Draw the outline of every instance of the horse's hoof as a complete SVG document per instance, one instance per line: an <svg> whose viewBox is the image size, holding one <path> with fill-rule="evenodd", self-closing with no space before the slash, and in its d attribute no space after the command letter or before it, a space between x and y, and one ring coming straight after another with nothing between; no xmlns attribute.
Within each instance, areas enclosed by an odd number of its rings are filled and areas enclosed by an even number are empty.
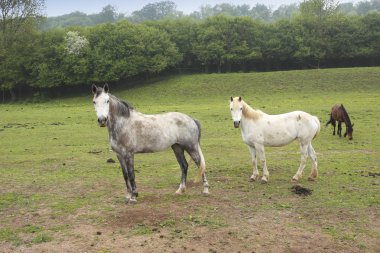
<svg viewBox="0 0 380 253"><path fill-rule="evenodd" d="M261 181L262 184L264 184L268 183L268 180L266 178L262 178Z"/></svg>
<svg viewBox="0 0 380 253"><path fill-rule="evenodd" d="M137 199L135 198L130 198L128 202L128 204L136 204L137 203Z"/></svg>
<svg viewBox="0 0 380 253"><path fill-rule="evenodd" d="M308 177L308 181L315 181L315 178L310 176Z"/></svg>
<svg viewBox="0 0 380 253"><path fill-rule="evenodd" d="M179 188L175 193L179 195L180 195L184 193L185 193L186 189L187 188Z"/></svg>
<svg viewBox="0 0 380 253"><path fill-rule="evenodd" d="M291 181L291 182L296 183L300 180L299 179L295 177L293 177Z"/></svg>
<svg viewBox="0 0 380 253"><path fill-rule="evenodd" d="M210 194L208 188L204 188L203 193L205 195L209 195Z"/></svg>
<svg viewBox="0 0 380 253"><path fill-rule="evenodd" d="M251 183L252 182L256 181L256 180L258 176L256 175L252 175L250 178Z"/></svg>

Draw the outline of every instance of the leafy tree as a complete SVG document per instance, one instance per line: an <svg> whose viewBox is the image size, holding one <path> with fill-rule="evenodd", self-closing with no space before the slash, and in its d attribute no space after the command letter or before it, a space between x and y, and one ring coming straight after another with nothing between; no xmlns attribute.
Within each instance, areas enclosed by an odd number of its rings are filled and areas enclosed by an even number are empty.
<svg viewBox="0 0 380 253"><path fill-rule="evenodd" d="M169 35L172 42L174 42L181 56L181 62L178 67L180 69L190 69L188 68L198 69L199 62L196 57L193 51L193 46L196 40L196 35L198 31L199 27L199 23L193 19L189 18L182 18L174 20L166 20L151 22L147 22L146 24L157 28L165 31Z"/></svg>
<svg viewBox="0 0 380 253"><path fill-rule="evenodd" d="M358 3L356 7L356 11L358 14L359 15L364 15L372 11L380 11L380 0L373 0L371 1L363 1Z"/></svg>
<svg viewBox="0 0 380 253"><path fill-rule="evenodd" d="M225 65L230 72L232 64L242 64L244 67L248 61L259 57L256 41L258 40L255 36L256 28L255 30L256 25L253 20L248 18L236 17L216 16L207 19L200 27L198 33L196 42L194 45L194 53L205 67L205 71L208 72L211 66L216 66L218 72L222 72L222 67Z"/></svg>
<svg viewBox="0 0 380 253"><path fill-rule="evenodd" d="M179 17L183 15L182 12L177 11L176 9L176 5L174 2L168 1L163 1L161 2L148 4L138 11L134 11L129 19L130 21L135 22L141 22L149 20L159 20L165 18L175 18Z"/></svg>
<svg viewBox="0 0 380 253"><path fill-rule="evenodd" d="M295 22L288 20L281 20L273 24L269 24L262 28L263 32L263 39L260 48L262 56L265 66L265 70L291 69L294 65L294 58L299 46L297 39L299 35L299 28Z"/></svg>
<svg viewBox="0 0 380 253"><path fill-rule="evenodd" d="M65 31L61 30L53 30L43 33L36 39L37 49L32 53L33 57L32 67L30 75L31 75L33 81L30 86L38 88L48 88L64 86L67 82L65 72L62 63L66 52L65 47Z"/></svg>
<svg viewBox="0 0 380 253"><path fill-rule="evenodd" d="M367 59L370 58L370 65L376 65L380 64L380 13L371 13L366 15L362 18L360 23L362 30L357 39L361 41L361 47L364 52Z"/></svg>
<svg viewBox="0 0 380 253"><path fill-rule="evenodd" d="M338 2L335 0L307 0L300 4L300 9L301 15L303 18L307 18L315 20L319 22L323 21L328 17L337 13L338 7Z"/></svg>
<svg viewBox="0 0 380 253"><path fill-rule="evenodd" d="M4 93L4 90L9 90L13 101L16 99L15 87L25 85L25 79L20 77L25 76L23 65L22 49L27 48L27 43L34 33L36 24L44 6L44 0L0 0L0 35L1 33L0 50L1 57L0 66L1 71L3 74L1 79L0 77L0 86Z"/></svg>
<svg viewBox="0 0 380 253"><path fill-rule="evenodd" d="M353 3L342 3L338 5L338 7L339 11L345 14L356 14L356 11L354 6Z"/></svg>
<svg viewBox="0 0 380 253"><path fill-rule="evenodd" d="M299 9L297 4L292 4L288 5L282 5L280 6L273 12L272 17L273 20L286 19L290 19Z"/></svg>
<svg viewBox="0 0 380 253"><path fill-rule="evenodd" d="M116 22L118 18L118 14L116 11L115 7L111 5L108 5L104 7L101 12L97 14L89 15L89 17L92 21L93 26L94 25L104 23L112 23Z"/></svg>
<svg viewBox="0 0 380 253"><path fill-rule="evenodd" d="M301 34L300 39L297 41L300 43L298 52L296 53L296 57L302 61L305 61L308 66L316 67L319 68L321 62L325 57L328 51L325 33L326 27L326 20L338 13L338 3L334 0L307 0L300 4L300 16L297 18L302 25L300 30Z"/></svg>
<svg viewBox="0 0 380 253"><path fill-rule="evenodd" d="M258 19L264 21L270 21L271 17L271 11L266 5L260 4L256 4L251 10L251 16L256 19Z"/></svg>
<svg viewBox="0 0 380 253"><path fill-rule="evenodd" d="M101 82L106 81L111 82L125 79L139 75L150 75L159 73L167 68L175 65L180 61L180 56L173 42L171 42L167 33L160 31L155 28L144 25L138 25L132 24L126 21L122 21L115 25L111 24L99 25L91 29L89 36L89 40L91 48L91 62L93 66L92 80L96 82Z"/></svg>

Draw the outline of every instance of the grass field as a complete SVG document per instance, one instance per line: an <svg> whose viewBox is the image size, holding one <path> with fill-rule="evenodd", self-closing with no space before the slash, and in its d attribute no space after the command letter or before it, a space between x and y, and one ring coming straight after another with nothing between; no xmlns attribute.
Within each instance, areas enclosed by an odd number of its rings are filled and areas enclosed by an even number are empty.
<svg viewBox="0 0 380 253"><path fill-rule="evenodd" d="M117 160L115 154L110 151L107 129L98 127L92 103L91 91L81 96L40 103L0 105L0 252L280 252L380 252L380 221L379 217L380 191L380 68L353 68L262 73L181 75L123 90L110 90L113 94L130 102L140 111L149 114L171 111L181 111L199 120L202 125L201 143L206 162L211 196L201 196L202 186L191 182L197 172L193 162L190 169L187 194L180 196L174 195L180 180L180 169L171 150L160 153L135 155L136 180L139 192L138 204L125 205L125 186L119 164L105 162L110 158ZM319 178L314 182L306 181L312 165L309 159L300 184L313 190L313 195L302 197L291 192L291 179L298 167L300 158L298 143L279 148L265 148L270 176L268 185L248 181L252 171L248 148L242 143L240 130L233 128L228 106L229 96L240 96L252 106L270 114L277 114L295 110L303 110L319 117L322 127L327 120L330 109L334 103L344 103L354 125L353 141L332 135L332 127L322 128L320 135L312 142L319 160Z"/></svg>

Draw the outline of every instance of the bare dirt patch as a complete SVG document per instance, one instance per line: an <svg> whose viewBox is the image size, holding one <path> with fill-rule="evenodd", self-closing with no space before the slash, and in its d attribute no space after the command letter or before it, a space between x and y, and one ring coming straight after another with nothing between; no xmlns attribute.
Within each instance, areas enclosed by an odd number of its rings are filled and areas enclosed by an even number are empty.
<svg viewBox="0 0 380 253"><path fill-rule="evenodd" d="M30 243L36 235L20 234L24 243L18 246L11 243L0 243L0 252L296 252L379 252L379 240L376 234L371 237L353 232L355 227L366 226L379 233L378 209L374 208L366 210L369 221L365 224L358 224L354 222L360 219L360 213L355 213L346 209L335 209L315 208L311 210L303 210L296 207L301 198L293 196L280 198L289 205L278 205L277 209L258 208L263 204L274 204L281 199L263 194L262 198L257 199L246 197L247 193L242 192L237 188L229 189L228 196L225 189L213 189L210 197L201 196L200 185L189 182L187 196L178 196L174 194L175 188L155 190L144 186L144 191L158 194L145 196L134 206L123 203L123 196L113 198L106 201L107 207L95 210L81 208L75 214L61 217L53 216L49 208L38 209L33 214L19 215L14 220L15 227L21 228L28 224L41 224L54 239L40 243ZM120 189L114 189L111 196L121 195ZM54 230L55 227L69 225L61 230Z"/></svg>

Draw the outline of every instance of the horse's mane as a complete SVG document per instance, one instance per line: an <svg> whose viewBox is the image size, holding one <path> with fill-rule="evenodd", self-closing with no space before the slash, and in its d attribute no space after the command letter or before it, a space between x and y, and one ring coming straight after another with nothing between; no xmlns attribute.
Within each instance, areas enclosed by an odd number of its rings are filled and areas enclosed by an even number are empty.
<svg viewBox="0 0 380 253"><path fill-rule="evenodd" d="M130 110L134 110L134 107L129 103L125 101L121 100L113 95L109 94L108 94L113 103L112 104L113 111L118 115L126 117L129 117L130 114ZM110 109L111 111L111 108Z"/></svg>
<svg viewBox="0 0 380 253"><path fill-rule="evenodd" d="M345 122L348 128L351 129L352 129L352 125L350 119L346 110L343 105L344 104L341 104L341 108L343 112L345 118Z"/></svg>
<svg viewBox="0 0 380 253"><path fill-rule="evenodd" d="M244 116L250 119L256 120L257 119L261 117L263 113L259 110L256 110L251 107L246 103L243 101L242 100L243 108L243 112L242 112Z"/></svg>

